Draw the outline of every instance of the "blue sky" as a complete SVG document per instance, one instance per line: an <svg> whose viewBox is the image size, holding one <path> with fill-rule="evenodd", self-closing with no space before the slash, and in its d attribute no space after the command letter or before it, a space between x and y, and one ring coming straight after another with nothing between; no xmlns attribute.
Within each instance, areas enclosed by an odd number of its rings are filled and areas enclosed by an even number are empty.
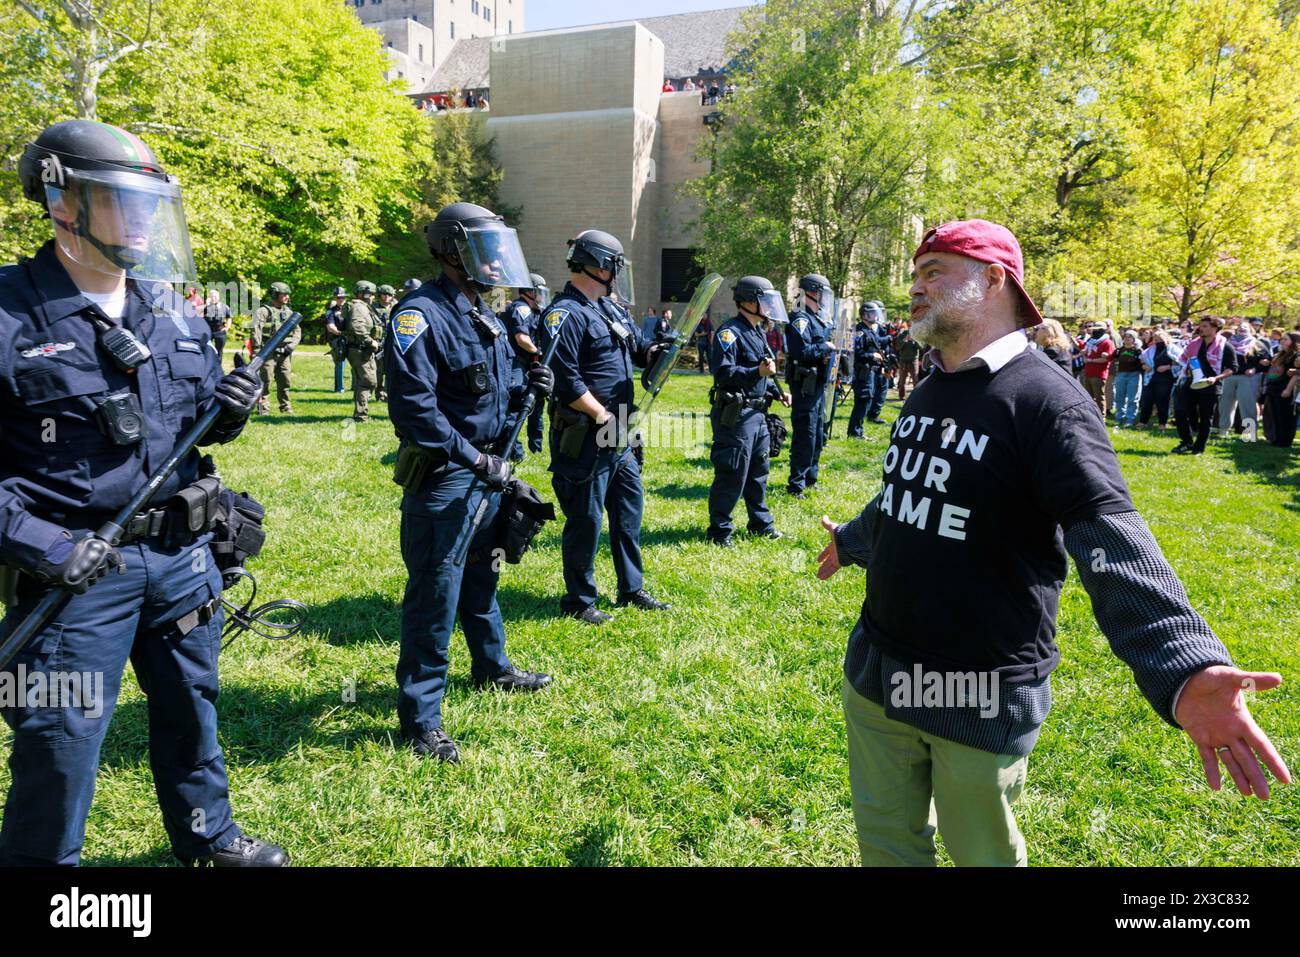
<svg viewBox="0 0 1300 957"><path fill-rule="evenodd" d="M587 0L527 0L525 8L525 29L531 31L632 19L739 6L754 5L746 0L607 0L594 4Z"/></svg>

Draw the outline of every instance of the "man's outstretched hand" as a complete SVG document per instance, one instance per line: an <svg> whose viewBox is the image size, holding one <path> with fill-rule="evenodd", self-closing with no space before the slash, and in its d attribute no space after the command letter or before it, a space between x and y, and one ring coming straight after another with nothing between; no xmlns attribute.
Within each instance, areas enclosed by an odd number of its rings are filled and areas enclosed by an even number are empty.
<svg viewBox="0 0 1300 957"><path fill-rule="evenodd" d="M1192 676L1185 685L1177 703L1175 718L1196 745L1210 787L1217 791L1221 786L1220 759L1226 767L1241 794L1267 800L1270 792L1260 759L1280 782L1289 784L1291 780L1288 768L1267 737L1251 717L1243 693L1249 689L1262 691L1278 687L1282 681L1280 674L1246 672L1232 667L1217 665L1208 667Z"/></svg>
<svg viewBox="0 0 1300 957"><path fill-rule="evenodd" d="M818 567L816 573L816 577L821 580L827 580L839 571L842 566L838 556L834 534L838 525L830 520L828 516L823 515L821 519L822 526L827 530L830 536L830 541L818 556Z"/></svg>

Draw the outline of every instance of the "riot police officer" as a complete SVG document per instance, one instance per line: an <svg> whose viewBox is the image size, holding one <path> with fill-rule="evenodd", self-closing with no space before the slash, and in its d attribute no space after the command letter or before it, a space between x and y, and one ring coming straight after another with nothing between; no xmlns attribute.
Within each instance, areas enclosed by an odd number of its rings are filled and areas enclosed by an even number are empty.
<svg viewBox="0 0 1300 957"><path fill-rule="evenodd" d="M269 411L268 398L272 377L275 381L279 410L283 413L291 413L292 409L289 395L291 384L291 358L293 350L301 342L301 328L297 325L287 339L265 363L261 369L262 395L258 403L257 412L264 415ZM291 288L283 282L274 282L269 286L270 304L262 303L255 311L251 321L250 336L254 353L260 351L264 342L272 337L294 314L288 304Z"/></svg>
<svg viewBox="0 0 1300 957"><path fill-rule="evenodd" d="M354 399L353 420L359 422L368 421L368 407L371 391L377 388L376 355L382 344L379 322L371 305L376 293L376 285L363 279L355 284L352 298L349 302L345 311L343 331L348 345L348 360L351 368Z"/></svg>
<svg viewBox="0 0 1300 957"><path fill-rule="evenodd" d="M883 321L885 317L883 304L877 301L870 301L859 307L859 320L853 336L853 380L854 402L847 430L848 437L863 438L863 418L874 424L883 424L880 415L887 393L886 366L892 354L892 341Z"/></svg>
<svg viewBox="0 0 1300 957"><path fill-rule="evenodd" d="M787 491L795 498L804 498L805 489L813 487L817 482L819 458L824 441L822 417L824 394L834 347L830 341L835 323L834 300L829 281L819 274L807 274L799 280L802 305L790 318L786 333L786 374L792 395L790 470Z"/></svg>
<svg viewBox="0 0 1300 957"><path fill-rule="evenodd" d="M632 303L631 273L620 242L609 233L587 229L570 242L566 260L572 273L569 281L542 316L541 327L544 343L554 336L560 340L552 361L556 381L550 434L552 485L566 520L562 535L562 556L566 593L560 606L567 614L596 626L612 618L595 607L597 597L594 564L604 512L610 515L610 540L619 589L617 604L655 611L670 607L645 590L640 548L643 495L640 464L625 438L634 405L633 364L650 367L664 346L646 342L626 309L618 303Z"/></svg>
<svg viewBox="0 0 1300 957"><path fill-rule="evenodd" d="M68 675L98 676L103 684L70 697L27 695L2 709L13 736L9 765L12 776L0 831L0 863L9 864L78 864L103 740L113 713L128 657L148 702L150 765L166 831L174 853L184 861L236 866L285 864L282 849L243 834L230 815L227 774L217 734L218 656L222 630L221 574L208 546L209 493L220 485L214 475L202 478L200 455L192 450L126 528L116 548L91 533L124 505L173 451L180 436L215 403L223 410L202 443L224 443L239 434L261 391L256 375L243 368L222 376L205 322L168 284L192 281L193 268L179 185L142 141L122 128L75 119L49 126L21 153L19 176L24 195L48 212L55 236L32 259L0 270L0 557L7 568L5 634L24 620L47 587L64 587L75 594L15 658L5 679L40 677L48 689Z"/></svg>
<svg viewBox="0 0 1300 957"><path fill-rule="evenodd" d="M760 324L765 318L781 325L789 321L780 294L764 276L745 276L735 284L733 297L739 315L725 322L714 338L710 362L715 384L710 394L713 441L710 457L716 471L708 498L709 516L708 540L723 547L732 545L732 511L743 493L750 533L772 539L781 538L765 499L769 468L769 436L765 412L775 398L788 406L791 400L776 383L776 364Z"/></svg>
<svg viewBox="0 0 1300 957"><path fill-rule="evenodd" d="M344 335L345 315L347 304L347 292L343 286L335 286L333 293L333 299L328 305L324 316L325 342L329 347L334 366L334 393L343 393L343 369L346 362L346 339Z"/></svg>
<svg viewBox="0 0 1300 957"><path fill-rule="evenodd" d="M387 397L382 339L386 331L393 307L396 303L396 292L393 286L387 284L383 284L378 287L377 302L371 306L378 321L378 332L381 344L375 355L376 371L376 396L379 401L387 401Z"/></svg>
<svg viewBox="0 0 1300 957"><path fill-rule="evenodd" d="M442 268L441 276L402 298L391 318L385 342L390 416L401 439L395 478L402 486L401 551L409 574L402 607L401 648L396 670L399 693L398 714L403 738L417 754L454 762L460 759L457 745L442 729L441 703L448 669L449 640L458 615L471 657L471 675L475 685L533 692L551 683L549 675L517 669L506 654L504 628L496 597L500 565L492 553L502 491L510 480L511 469L497 448L511 413L519 410L525 389L511 389L513 348L481 294L492 286L517 287L529 285L528 271L514 231L488 209L469 203L454 203L441 210L425 232L430 249ZM542 397L550 393L555 377L540 364L531 368L525 385ZM469 543L463 566L451 559L471 532L473 516L486 498L484 518Z"/></svg>
<svg viewBox="0 0 1300 957"><path fill-rule="evenodd" d="M537 273L531 273L531 285L516 290L516 297L500 315L515 350L516 363L521 375L525 375L528 369L542 358L536 343L538 318L549 303L549 291L545 279ZM529 451L535 453L542 452L543 428L542 424L543 404L538 402L526 425ZM515 458L522 458L522 449L516 447Z"/></svg>
<svg viewBox="0 0 1300 957"><path fill-rule="evenodd" d="M403 282L403 296L404 296L418 289L422 284L420 280L415 278L410 278Z"/></svg>

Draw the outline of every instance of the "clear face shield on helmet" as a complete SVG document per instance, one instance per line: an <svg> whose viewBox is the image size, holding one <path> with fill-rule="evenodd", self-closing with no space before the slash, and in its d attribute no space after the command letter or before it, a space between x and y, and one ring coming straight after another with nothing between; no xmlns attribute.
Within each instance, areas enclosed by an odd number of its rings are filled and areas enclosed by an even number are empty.
<svg viewBox="0 0 1300 957"><path fill-rule="evenodd" d="M634 305L635 301L633 265L625 258L614 277L610 295L621 305L629 309Z"/></svg>
<svg viewBox="0 0 1300 957"><path fill-rule="evenodd" d="M783 325L788 323L789 319L782 296L777 290L773 289L760 294L756 304L758 311L762 317L769 320L773 323Z"/></svg>
<svg viewBox="0 0 1300 957"><path fill-rule="evenodd" d="M465 238L456 238L456 246L468 278L484 286L497 287L532 288L531 277L515 229L498 224L490 226L467 228Z"/></svg>
<svg viewBox="0 0 1300 957"><path fill-rule="evenodd" d="M531 287L536 301L536 308L539 312L544 310L549 306L551 299L551 292L546 285Z"/></svg>
<svg viewBox="0 0 1300 957"><path fill-rule="evenodd" d="M806 310L817 315L823 323L832 324L837 320L836 299L829 287L820 287L815 291L803 290L803 303Z"/></svg>
<svg viewBox="0 0 1300 957"><path fill-rule="evenodd" d="M179 185L173 180L166 181L126 172L76 170L63 168L61 185L46 183L46 200L60 250L77 264L114 276L124 272L129 279L173 283L193 283L196 275Z"/></svg>

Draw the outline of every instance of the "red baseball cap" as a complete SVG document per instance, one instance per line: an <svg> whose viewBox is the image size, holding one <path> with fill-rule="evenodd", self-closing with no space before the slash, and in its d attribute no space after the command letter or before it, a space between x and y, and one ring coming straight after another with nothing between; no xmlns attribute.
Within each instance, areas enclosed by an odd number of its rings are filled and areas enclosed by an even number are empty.
<svg viewBox="0 0 1300 957"><path fill-rule="evenodd" d="M1037 307L1023 287L1023 258L1020 246L1014 235L1006 227L981 219L946 222L928 231L921 241L913 257L913 263L925 252L951 253L967 257L976 261L1003 266L1023 299L1022 325L1028 327L1042 323L1042 317Z"/></svg>

